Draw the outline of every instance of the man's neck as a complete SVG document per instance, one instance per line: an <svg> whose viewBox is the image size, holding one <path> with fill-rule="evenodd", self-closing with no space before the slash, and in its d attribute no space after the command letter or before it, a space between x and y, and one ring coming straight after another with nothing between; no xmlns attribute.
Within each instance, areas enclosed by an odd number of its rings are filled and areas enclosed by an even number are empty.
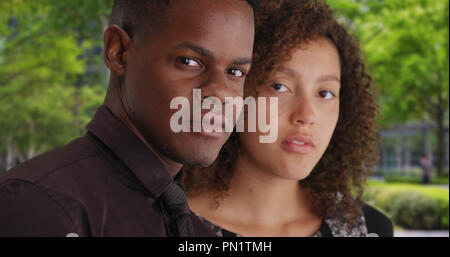
<svg viewBox="0 0 450 257"><path fill-rule="evenodd" d="M181 169L183 165L168 158L155 149L145 138L139 130L130 119L123 105L122 99L120 96L119 87L112 82L110 83L104 103L110 110L117 119L118 119L139 138L140 141L144 143L151 152L158 158L169 173L173 179L176 175Z"/></svg>

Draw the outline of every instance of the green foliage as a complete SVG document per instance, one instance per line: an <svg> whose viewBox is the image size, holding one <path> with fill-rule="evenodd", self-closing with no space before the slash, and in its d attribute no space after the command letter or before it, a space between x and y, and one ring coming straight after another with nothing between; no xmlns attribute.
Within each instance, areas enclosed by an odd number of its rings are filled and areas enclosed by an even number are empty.
<svg viewBox="0 0 450 257"><path fill-rule="evenodd" d="M390 212L395 222L400 226L413 229L439 229L441 220L439 203L438 201L417 192L400 192L390 196L392 199L392 205L390 208Z"/></svg>
<svg viewBox="0 0 450 257"><path fill-rule="evenodd" d="M103 28L106 24L108 15L112 1L106 0L87 1L79 0L68 1L50 0L1 0L0 5L0 133L0 154L11 151L10 147L15 147L18 155L25 159L65 144L82 133L84 126L92 115L96 107L101 104L105 89L100 83L104 83L106 73L101 57L101 52L92 53L92 49L101 49Z"/></svg>
<svg viewBox="0 0 450 257"><path fill-rule="evenodd" d="M365 192L363 197L366 202L377 207L386 213L393 221L397 225L410 229L449 229L449 192L447 188L414 185L399 183L386 183L375 181L368 181L369 188Z"/></svg>
<svg viewBox="0 0 450 257"><path fill-rule="evenodd" d="M449 69L449 1L443 0L329 0L330 5L335 8L342 19L360 40L369 71L378 87L380 95L381 113L380 121L382 126L387 126L391 124L413 119L419 120L428 119L437 120L437 111L445 111L448 123Z"/></svg>
<svg viewBox="0 0 450 257"><path fill-rule="evenodd" d="M436 124L437 152L437 165L438 173L442 175L444 166L445 144L444 140L445 132L444 126L448 126L449 116L449 0L329 0L330 5L335 9L342 20L360 40L368 71L377 87L379 95L380 113L378 120L381 128L386 128L409 121L426 121Z"/></svg>

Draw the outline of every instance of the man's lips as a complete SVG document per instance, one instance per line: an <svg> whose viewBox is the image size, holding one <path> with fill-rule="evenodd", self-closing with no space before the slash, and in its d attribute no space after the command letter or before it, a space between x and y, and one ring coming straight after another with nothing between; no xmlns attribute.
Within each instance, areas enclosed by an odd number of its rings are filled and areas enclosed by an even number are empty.
<svg viewBox="0 0 450 257"><path fill-rule="evenodd" d="M209 123L209 122L205 124L200 123L202 128L201 132L200 133L199 131L200 135L213 138L219 138L223 136L225 132L225 123L222 117L222 124L220 124L221 130L221 132L213 131L215 130L215 126L214 125ZM214 121L218 119L216 118L215 118Z"/></svg>
<svg viewBox="0 0 450 257"><path fill-rule="evenodd" d="M203 124L202 125L202 121L196 120L192 120L184 121L184 123L189 124L190 128L190 132L206 137L217 138L223 137L225 133L225 120L223 116L222 118L222 123L220 124L221 130L221 132L215 131L214 132L215 128L214 124L209 123ZM194 125L196 121L198 125L199 124L201 131L194 131ZM213 119L210 119L215 122L219 119L220 119L220 115L215 115Z"/></svg>
<svg viewBox="0 0 450 257"><path fill-rule="evenodd" d="M281 146L288 151L300 154L307 154L311 152L315 146L312 140L309 136L301 135L294 135L286 138L281 142Z"/></svg>

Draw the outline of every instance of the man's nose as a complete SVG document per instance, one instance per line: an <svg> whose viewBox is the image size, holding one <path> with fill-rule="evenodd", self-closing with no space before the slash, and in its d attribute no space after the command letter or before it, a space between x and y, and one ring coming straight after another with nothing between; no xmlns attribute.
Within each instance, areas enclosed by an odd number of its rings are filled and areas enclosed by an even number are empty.
<svg viewBox="0 0 450 257"><path fill-rule="evenodd" d="M236 85L232 84L227 80L226 73L221 70L217 69L213 71L210 71L206 80L202 84L200 88L202 89L202 95L203 99L210 97L214 97L218 98L223 105L225 102L225 97L234 97L241 96L242 98L243 92L243 87L237 87Z"/></svg>

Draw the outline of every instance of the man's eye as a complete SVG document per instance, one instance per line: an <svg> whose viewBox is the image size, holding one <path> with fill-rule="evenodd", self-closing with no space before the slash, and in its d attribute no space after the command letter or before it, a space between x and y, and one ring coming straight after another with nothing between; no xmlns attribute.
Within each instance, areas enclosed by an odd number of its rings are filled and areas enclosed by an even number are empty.
<svg viewBox="0 0 450 257"><path fill-rule="evenodd" d="M239 69L229 69L228 72L229 74L234 76L240 78L245 76L245 72Z"/></svg>
<svg viewBox="0 0 450 257"><path fill-rule="evenodd" d="M324 91L320 91L319 94L320 97L326 100L328 100L336 96L332 93L333 92L326 90L322 90Z"/></svg>
<svg viewBox="0 0 450 257"><path fill-rule="evenodd" d="M186 57L180 57L179 56L178 61L181 63L188 66L193 67L199 67L201 66L199 62L199 61L196 60L192 58Z"/></svg>
<svg viewBox="0 0 450 257"><path fill-rule="evenodd" d="M276 84L272 84L270 87L274 90L278 92L287 92L288 90L287 86L283 85L284 84L274 83Z"/></svg>

